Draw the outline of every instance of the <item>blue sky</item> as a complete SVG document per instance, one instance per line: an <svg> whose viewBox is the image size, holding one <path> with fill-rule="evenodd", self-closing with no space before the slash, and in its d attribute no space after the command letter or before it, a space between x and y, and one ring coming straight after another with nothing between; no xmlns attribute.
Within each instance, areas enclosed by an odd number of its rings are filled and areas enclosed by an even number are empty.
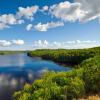
<svg viewBox="0 0 100 100"><path fill-rule="evenodd" d="M100 45L100 21L99 23L100 16L100 12L99 7L100 1L98 0L94 0L92 3L91 0L73 0L75 1L69 0L0 0L0 50L25 50L29 49L46 48L68 48L66 49L75 48L84 48L98 46Z"/></svg>

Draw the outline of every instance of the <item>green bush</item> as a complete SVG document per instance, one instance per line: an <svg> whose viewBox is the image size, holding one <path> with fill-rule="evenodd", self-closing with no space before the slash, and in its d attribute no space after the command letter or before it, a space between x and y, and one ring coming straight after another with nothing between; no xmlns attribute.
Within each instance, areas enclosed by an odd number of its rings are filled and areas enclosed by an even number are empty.
<svg viewBox="0 0 100 100"><path fill-rule="evenodd" d="M84 69L83 75L83 79L86 85L86 91L89 92L94 92L92 93L100 92L100 56L95 56L97 57L91 58L89 59L84 61L81 65Z"/></svg>
<svg viewBox="0 0 100 100"><path fill-rule="evenodd" d="M17 92L15 93L14 98L16 100L20 100L21 97L22 99L23 100L39 100L41 97L41 100L63 100L66 96L66 99L71 98L77 98L81 96L85 93L84 84L83 80L82 80L78 77L74 76L76 77L67 77L67 73L65 72L57 73L53 72L49 72L45 74L42 79L38 80L36 80L32 85L30 89L30 85L25 85L23 90L17 93ZM28 96L26 99L25 96L28 95ZM68 74L69 76L69 73Z"/></svg>

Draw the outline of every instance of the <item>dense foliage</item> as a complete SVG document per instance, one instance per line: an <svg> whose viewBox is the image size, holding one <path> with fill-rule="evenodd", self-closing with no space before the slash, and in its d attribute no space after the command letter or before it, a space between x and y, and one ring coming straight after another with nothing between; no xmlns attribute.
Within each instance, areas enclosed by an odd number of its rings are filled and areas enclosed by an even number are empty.
<svg viewBox="0 0 100 100"><path fill-rule="evenodd" d="M86 84L86 91L88 92L92 91L90 92L100 92L100 56L96 56L96 57L88 59L82 62L80 66L82 66L84 69L84 74L83 72L84 76L83 74L83 80L87 83L89 84Z"/></svg>
<svg viewBox="0 0 100 100"><path fill-rule="evenodd" d="M74 69L70 71L66 72L48 72L43 75L40 79L34 81L34 83L32 85L28 84L26 84L22 90L17 92L15 92L14 96L13 96L15 100L72 100L73 98L77 98L76 99L84 96L85 95L91 94L100 93L100 59L99 48L94 48L91 50L92 49L88 49L89 51L87 54L91 57L93 57L82 61L78 66L79 66L79 69ZM87 50L85 52L84 50L80 50L81 53L78 54L83 55L83 58L86 54ZM84 55L83 51L86 53ZM75 50L75 51L80 52L76 50ZM54 50L55 52L57 51L55 50ZM40 54L35 54L38 55ZM59 50L56 52L58 52ZM63 51L62 49L61 51ZM73 50L72 51L69 52L72 52ZM39 52L38 50L37 52ZM44 54L46 54L45 52ZM98 57L97 55L98 53ZM40 52L41 54L41 51Z"/></svg>
<svg viewBox="0 0 100 100"><path fill-rule="evenodd" d="M81 63L82 61L91 57L93 57L97 55L100 55L100 47L95 47L97 48L85 49L75 49L71 50L61 49L42 49L41 51L41 49L29 52L28 55L34 57L34 56L44 58L42 59L52 60L56 62L65 63L73 65L77 64L76 65Z"/></svg>

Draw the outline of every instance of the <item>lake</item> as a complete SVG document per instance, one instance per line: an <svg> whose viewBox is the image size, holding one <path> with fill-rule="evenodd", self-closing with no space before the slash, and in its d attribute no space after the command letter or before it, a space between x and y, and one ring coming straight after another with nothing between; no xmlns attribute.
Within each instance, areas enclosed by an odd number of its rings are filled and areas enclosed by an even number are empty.
<svg viewBox="0 0 100 100"><path fill-rule="evenodd" d="M33 81L41 76L41 74L47 71L66 71L71 70L71 68L65 67L56 63L55 63L52 61L47 61L42 59L38 57L28 57L27 54L12 54L10 55L0 55L0 100L11 100L12 95L14 92L15 91L21 89L24 85L26 83L32 83Z"/></svg>

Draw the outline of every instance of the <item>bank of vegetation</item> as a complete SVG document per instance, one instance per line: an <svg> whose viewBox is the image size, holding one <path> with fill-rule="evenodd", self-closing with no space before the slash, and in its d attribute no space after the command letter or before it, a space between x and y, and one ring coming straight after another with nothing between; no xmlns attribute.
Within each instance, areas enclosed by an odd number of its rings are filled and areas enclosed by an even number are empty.
<svg viewBox="0 0 100 100"><path fill-rule="evenodd" d="M4 55L13 54L26 53L28 51L0 51L0 55Z"/></svg>
<svg viewBox="0 0 100 100"><path fill-rule="evenodd" d="M71 100L76 99L83 98L89 95L91 95L100 94L100 47L96 47L98 48L87 49L79 50L65 50L61 49L55 50L38 50L27 53L31 56L36 56L41 57L44 59L49 59L58 62L71 63L76 65L79 67L67 72L46 72L41 78L34 81L33 84L26 84L22 90L15 92L13 98L16 100Z"/></svg>
<svg viewBox="0 0 100 100"><path fill-rule="evenodd" d="M51 60L59 63L63 63L67 64L76 65L80 64L81 62L89 58L91 58L97 55L100 55L100 47L95 47L97 48L83 49L75 49L71 50L61 49L41 49L29 52L28 55L32 57L40 57L47 60Z"/></svg>

